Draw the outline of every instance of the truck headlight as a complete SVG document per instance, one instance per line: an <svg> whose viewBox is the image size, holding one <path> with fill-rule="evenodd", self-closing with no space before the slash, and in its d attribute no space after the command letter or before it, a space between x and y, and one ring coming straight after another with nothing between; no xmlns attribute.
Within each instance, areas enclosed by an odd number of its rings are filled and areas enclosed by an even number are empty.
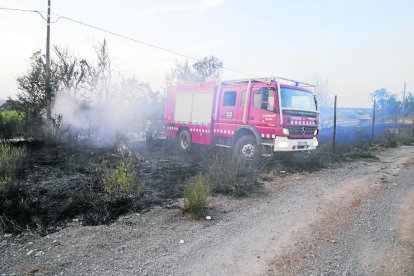
<svg viewBox="0 0 414 276"><path fill-rule="evenodd" d="M313 146L316 147L317 147L319 143L316 139L314 142L313 140Z"/></svg>
<svg viewBox="0 0 414 276"><path fill-rule="evenodd" d="M284 127L282 131L284 135L289 135L289 130L285 128Z"/></svg>

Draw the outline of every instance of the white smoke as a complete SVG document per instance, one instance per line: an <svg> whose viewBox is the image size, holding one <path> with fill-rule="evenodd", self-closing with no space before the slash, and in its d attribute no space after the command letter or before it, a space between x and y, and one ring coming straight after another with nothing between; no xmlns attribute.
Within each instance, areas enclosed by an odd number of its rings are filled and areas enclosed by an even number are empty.
<svg viewBox="0 0 414 276"><path fill-rule="evenodd" d="M65 93L61 93L56 99L54 105L53 114L62 114L62 125L70 128L71 133L77 136L78 140L92 143L99 146L109 145L114 143L118 135L127 135L133 133L139 133L144 131L148 128L151 118L160 107L161 106L147 103L136 103L118 99L114 99L105 101L93 101L85 102Z"/></svg>

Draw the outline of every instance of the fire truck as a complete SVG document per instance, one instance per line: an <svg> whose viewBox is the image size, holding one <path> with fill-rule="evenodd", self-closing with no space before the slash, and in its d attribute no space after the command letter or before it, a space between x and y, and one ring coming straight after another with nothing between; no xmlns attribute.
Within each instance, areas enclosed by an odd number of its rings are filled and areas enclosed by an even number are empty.
<svg viewBox="0 0 414 276"><path fill-rule="evenodd" d="M311 91L314 85L282 78L257 78L227 81L210 81L199 83L189 83L168 87L164 118L166 138L175 138L179 151L189 152L193 144L208 145L231 148L236 158L248 161L260 160L261 156L269 156L276 152L313 151L318 145L318 124L319 114L315 95Z"/></svg>

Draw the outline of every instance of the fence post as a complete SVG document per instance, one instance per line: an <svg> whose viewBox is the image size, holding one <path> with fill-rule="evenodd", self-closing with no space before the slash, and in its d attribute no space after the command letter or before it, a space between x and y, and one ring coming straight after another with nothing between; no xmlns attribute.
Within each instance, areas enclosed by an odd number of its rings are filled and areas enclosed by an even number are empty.
<svg viewBox="0 0 414 276"><path fill-rule="evenodd" d="M337 95L335 95L334 102L334 118L333 135L333 149L332 147L333 152L335 152L336 144L336 122L337 106Z"/></svg>
<svg viewBox="0 0 414 276"><path fill-rule="evenodd" d="M375 136L375 123L376 107L376 100L374 100L373 109L372 125L372 134L371 141L374 142Z"/></svg>

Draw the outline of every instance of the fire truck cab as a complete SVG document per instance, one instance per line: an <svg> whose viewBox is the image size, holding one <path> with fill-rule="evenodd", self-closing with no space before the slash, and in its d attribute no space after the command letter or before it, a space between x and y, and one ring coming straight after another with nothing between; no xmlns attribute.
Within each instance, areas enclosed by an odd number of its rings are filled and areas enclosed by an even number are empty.
<svg viewBox="0 0 414 276"><path fill-rule="evenodd" d="M164 117L166 136L177 139L177 146L182 151L189 151L192 144L214 145L224 147L232 148L236 158L241 158L245 160L258 160L263 155L270 155L274 152L305 151L316 149L318 142L317 138L319 113L315 96L310 90L313 86L302 82L279 78L252 79L216 82L190 83L169 87L167 91L167 98Z"/></svg>

